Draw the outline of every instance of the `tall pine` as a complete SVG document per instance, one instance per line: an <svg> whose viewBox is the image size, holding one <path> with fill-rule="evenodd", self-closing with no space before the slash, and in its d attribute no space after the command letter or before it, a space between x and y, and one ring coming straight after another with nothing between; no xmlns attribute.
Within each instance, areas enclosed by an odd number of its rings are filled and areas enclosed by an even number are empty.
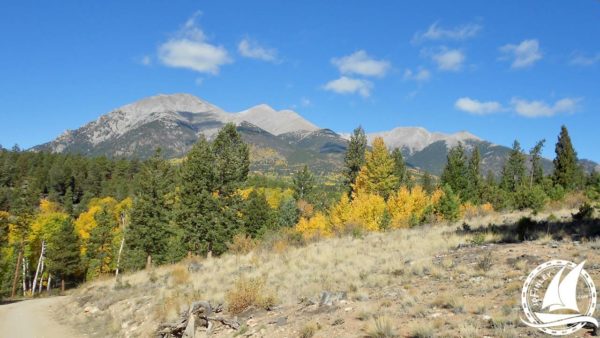
<svg viewBox="0 0 600 338"><path fill-rule="evenodd" d="M563 125L556 144L555 150L556 156L553 162L554 164L554 172L553 177L554 183L561 186L566 190L574 190L579 184L582 176L578 161L577 154L573 147L567 128Z"/></svg>
<svg viewBox="0 0 600 338"><path fill-rule="evenodd" d="M355 182L357 176L362 167L365 163L365 154L367 147L367 139L363 128L360 126L353 130L344 159L345 169L344 175L345 177L345 185L348 189L349 195L351 192L351 187Z"/></svg>
<svg viewBox="0 0 600 338"><path fill-rule="evenodd" d="M524 183L526 177L525 156L519 142L515 139L512 149L506 162L503 168L500 187L507 192L516 192L520 185Z"/></svg>
<svg viewBox="0 0 600 338"><path fill-rule="evenodd" d="M447 162L441 176L441 185L443 186L448 185L454 193L458 194L465 201L469 184L467 163L467 159L464 147L461 143L451 149L450 150L447 156Z"/></svg>

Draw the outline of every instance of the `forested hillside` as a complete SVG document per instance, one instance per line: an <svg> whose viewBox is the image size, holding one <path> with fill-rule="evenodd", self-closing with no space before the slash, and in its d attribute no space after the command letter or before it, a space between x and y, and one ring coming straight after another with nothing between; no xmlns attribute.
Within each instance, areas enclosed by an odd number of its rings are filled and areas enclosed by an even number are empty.
<svg viewBox="0 0 600 338"><path fill-rule="evenodd" d="M566 128L562 128L555 147L554 171L546 175L542 169L540 152L545 143L541 142L527 156L516 141L502 169L501 178L481 173L481 157L476 147L470 154L461 143L452 148L445 161L445 168L439 178L409 170L400 149L389 150L382 138L374 139L371 148L367 147L367 138L361 127L354 130L344 155L344 169L336 176L316 176L306 165L289 177L249 175L250 150L234 124L226 124L211 142L201 137L182 161L166 161L159 150L150 158L142 161L25 151L0 149L0 292L2 296L31 295L50 288L68 287L105 275L141 269L150 264L158 265L176 262L189 255L219 255L228 251L239 252L255 246L258 241L285 241L295 246L327 236L413 227L501 210L530 209L536 212L550 203L558 203L566 198L584 200L591 213L600 196L600 173L586 174L578 163L577 155Z"/></svg>

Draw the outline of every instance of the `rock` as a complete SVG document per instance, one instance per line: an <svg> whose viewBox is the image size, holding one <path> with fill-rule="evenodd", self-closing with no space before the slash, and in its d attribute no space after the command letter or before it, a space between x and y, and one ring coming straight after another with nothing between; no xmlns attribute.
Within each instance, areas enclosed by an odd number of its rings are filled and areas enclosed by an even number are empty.
<svg viewBox="0 0 600 338"><path fill-rule="evenodd" d="M84 313L94 314L100 311L97 307L92 306L88 306L84 308Z"/></svg>
<svg viewBox="0 0 600 338"><path fill-rule="evenodd" d="M187 269L189 272L194 273L199 272L203 267L203 265L199 263L195 262L192 262L188 264Z"/></svg>
<svg viewBox="0 0 600 338"><path fill-rule="evenodd" d="M342 300L346 300L347 296L347 293L342 291L343 292L337 292L333 293L328 291L325 291L321 293L321 295L319 305L319 307L324 306L332 306L336 303Z"/></svg>
<svg viewBox="0 0 600 338"><path fill-rule="evenodd" d="M346 307L347 308L343 308L345 309L343 310L347 312L352 311L352 307Z"/></svg>
<svg viewBox="0 0 600 338"><path fill-rule="evenodd" d="M554 241L550 243L551 248L558 248L559 245L558 242Z"/></svg>

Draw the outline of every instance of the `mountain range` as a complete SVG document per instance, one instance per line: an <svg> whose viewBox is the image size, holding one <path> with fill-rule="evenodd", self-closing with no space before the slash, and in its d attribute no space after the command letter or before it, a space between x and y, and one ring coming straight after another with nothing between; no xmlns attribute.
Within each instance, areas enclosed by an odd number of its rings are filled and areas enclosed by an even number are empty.
<svg viewBox="0 0 600 338"><path fill-rule="evenodd" d="M159 94L118 108L75 130L68 130L50 142L33 147L33 151L69 152L94 156L99 155L114 157L149 157L159 146L167 158L182 158L202 133L210 140L225 123L234 123L244 139L250 146L252 170L283 173L294 171L301 165L309 164L313 170L323 174L341 170L350 133L337 133L330 129L320 128L292 110L276 110L265 104L258 105L237 113L231 113L190 94ZM420 127L400 127L387 131L366 133L369 141L381 136L389 148L400 148L410 166L436 174L440 174L445 163L448 150L460 142L468 149L479 148L482 156L482 171L499 173L510 151L507 147L493 144L465 131L449 134L429 131ZM598 169L598 165L590 161L583 162L588 170ZM552 167L552 162L544 159L544 167L549 171Z"/></svg>

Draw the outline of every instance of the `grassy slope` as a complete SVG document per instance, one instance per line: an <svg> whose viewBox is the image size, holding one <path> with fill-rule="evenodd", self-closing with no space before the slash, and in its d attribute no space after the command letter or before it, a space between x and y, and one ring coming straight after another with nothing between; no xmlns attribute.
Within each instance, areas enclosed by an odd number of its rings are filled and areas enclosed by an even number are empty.
<svg viewBox="0 0 600 338"><path fill-rule="evenodd" d="M213 304L225 302L227 292L235 287L235 281L241 278L263 278L266 282L262 294L277 295L277 306L271 311L254 309L240 315L243 336L284 337L308 337L312 331L315 337L354 337L375 336L376 331L389 331L402 336L482 337L515 337L521 334L540 336L537 332L521 325L519 295L524 277L539 263L551 258L569 259L575 261L587 260L586 266L600 266L600 255L596 252L600 245L598 240L580 243L564 239L556 248L549 236L542 236L534 241L500 245L500 235L488 233L483 236L484 245L470 245L475 235L457 233L455 224L421 227L367 235L361 239L346 237L327 239L301 247L275 246L275 250L257 250L246 255L225 255L219 258L201 259L202 269L196 273L188 273L187 262L123 276L123 286L117 288L112 278L83 285L73 293L73 303L67 308L73 319L94 336L151 336L158 323L172 319L192 301L202 299L210 300ZM467 222L472 226L512 223L526 213L493 214ZM322 291L347 291L348 297L331 308L318 307L318 298ZM213 336L230 337L237 333L218 326ZM560 220L568 220L572 209L553 213ZM600 270L587 268L594 280L600 280ZM545 219L549 214L539 214L537 219Z"/></svg>

